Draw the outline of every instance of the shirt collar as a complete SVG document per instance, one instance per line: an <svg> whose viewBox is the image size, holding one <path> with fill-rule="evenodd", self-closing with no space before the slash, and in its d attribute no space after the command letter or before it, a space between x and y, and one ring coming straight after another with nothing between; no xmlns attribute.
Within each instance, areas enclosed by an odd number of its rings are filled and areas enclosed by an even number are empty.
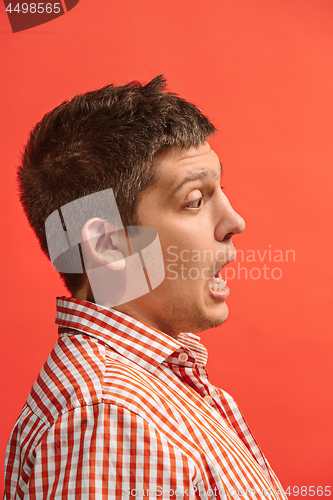
<svg viewBox="0 0 333 500"><path fill-rule="evenodd" d="M197 363L204 366L207 361L207 351L200 341L200 337L190 333L180 333L177 340L170 336L127 315L113 309L103 308L93 303L73 298L59 297L57 301L56 323L59 327L59 336L69 329L80 331L94 337L105 343L111 348L150 372L155 372L159 365L178 350L186 350L191 353Z"/></svg>

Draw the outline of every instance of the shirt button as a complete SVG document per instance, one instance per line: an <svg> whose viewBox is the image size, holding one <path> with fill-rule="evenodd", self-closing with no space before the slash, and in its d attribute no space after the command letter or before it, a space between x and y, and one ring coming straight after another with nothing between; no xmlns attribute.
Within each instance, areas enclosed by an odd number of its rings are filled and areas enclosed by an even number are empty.
<svg viewBox="0 0 333 500"><path fill-rule="evenodd" d="M183 352L179 354L179 358L180 362L186 362L188 360L188 356L187 353Z"/></svg>
<svg viewBox="0 0 333 500"><path fill-rule="evenodd" d="M207 395L203 398L208 404L213 405L214 403L214 402L211 396Z"/></svg>

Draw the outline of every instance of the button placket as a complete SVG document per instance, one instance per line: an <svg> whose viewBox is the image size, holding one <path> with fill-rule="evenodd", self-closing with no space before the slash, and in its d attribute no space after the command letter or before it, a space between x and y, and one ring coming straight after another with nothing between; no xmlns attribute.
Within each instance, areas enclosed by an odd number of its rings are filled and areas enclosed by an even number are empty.
<svg viewBox="0 0 333 500"><path fill-rule="evenodd" d="M178 358L180 362L186 362L188 359L188 354L184 352L182 352L180 353Z"/></svg>
<svg viewBox="0 0 333 500"><path fill-rule="evenodd" d="M207 395L203 398L208 404L213 405L214 405L214 402L211 396L209 395Z"/></svg>

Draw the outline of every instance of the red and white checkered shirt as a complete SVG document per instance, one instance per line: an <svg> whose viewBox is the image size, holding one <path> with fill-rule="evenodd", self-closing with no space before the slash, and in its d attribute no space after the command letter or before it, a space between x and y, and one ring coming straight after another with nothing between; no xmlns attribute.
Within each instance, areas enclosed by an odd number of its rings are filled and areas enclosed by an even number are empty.
<svg viewBox="0 0 333 500"><path fill-rule="evenodd" d="M101 309L94 304L76 299L60 298L58 302L56 322L59 326L59 339L34 385L10 437L6 454L5 499L125 499L131 496L168 499L257 498L285 499L281 486L253 437L236 403L230 395L210 384L205 367L208 353L196 336L190 333L180 334L177 340L128 316L113 310Z"/></svg>

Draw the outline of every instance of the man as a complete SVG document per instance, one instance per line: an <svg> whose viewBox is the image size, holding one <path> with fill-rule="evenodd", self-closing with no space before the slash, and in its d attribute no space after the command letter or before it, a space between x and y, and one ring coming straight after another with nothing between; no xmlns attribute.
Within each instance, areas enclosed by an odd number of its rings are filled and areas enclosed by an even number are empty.
<svg viewBox="0 0 333 500"><path fill-rule="evenodd" d="M56 322L59 326L59 339L34 385L10 438L7 450L5 498L114 498L118 499L136 496L155 498L284 498L281 486L257 444L234 400L225 392L211 385L205 370L207 354L196 333L223 323L229 313L225 302L230 292L221 274L222 267L235 258L232 236L244 230L244 221L233 209L220 187L221 167L219 160L206 141L216 130L196 107L173 94L162 91L165 81L158 77L145 86L134 82L120 87L112 86L76 97L47 114L32 132L19 173L19 178L23 207L44 251L59 271L73 297L58 299ZM191 267L183 265L190 260Z"/></svg>

